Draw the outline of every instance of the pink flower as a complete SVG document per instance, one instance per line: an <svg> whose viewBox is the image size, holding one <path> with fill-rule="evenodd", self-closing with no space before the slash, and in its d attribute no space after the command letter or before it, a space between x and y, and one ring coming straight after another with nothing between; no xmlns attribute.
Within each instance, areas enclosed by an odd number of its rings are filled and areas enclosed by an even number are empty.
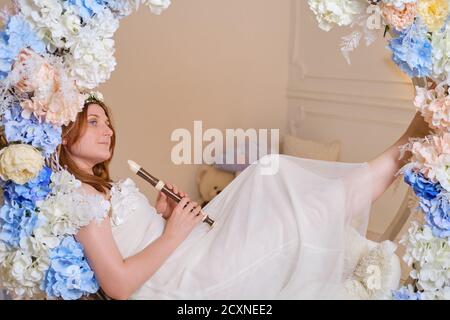
<svg viewBox="0 0 450 320"><path fill-rule="evenodd" d="M399 9L392 5L381 2L381 8L383 17L386 23L391 26L398 30L402 30L412 25L417 14L417 3L405 3L404 9Z"/></svg>
<svg viewBox="0 0 450 320"><path fill-rule="evenodd" d="M438 86L435 88L429 90L425 88L416 88L417 93L415 99L414 103L416 107L420 110L425 120L429 125L432 128L440 132L446 132L450 127L450 98L446 89L442 86Z"/></svg>
<svg viewBox="0 0 450 320"><path fill-rule="evenodd" d="M34 93L34 96L38 98L42 101L48 101L50 97L56 88L56 76L54 68L42 57L31 50L27 49L20 50L20 52L13 67L12 74L13 84L19 92L26 93Z"/></svg>
<svg viewBox="0 0 450 320"><path fill-rule="evenodd" d="M27 93L32 93L31 99L26 99L21 102L23 110L22 115L27 118L33 114L39 119L58 126L66 125L70 122L75 121L77 113L82 110L84 103L84 96L80 94L74 81L68 77L65 71L62 67L56 68L48 63L44 58L30 50L26 49L21 51L13 70L15 86L20 92Z"/></svg>
<svg viewBox="0 0 450 320"><path fill-rule="evenodd" d="M419 171L427 178L433 182L439 181L439 174L443 168L449 165L450 153L450 133L443 133L432 137L413 141L410 146L410 150L412 154L411 162L411 166Z"/></svg>

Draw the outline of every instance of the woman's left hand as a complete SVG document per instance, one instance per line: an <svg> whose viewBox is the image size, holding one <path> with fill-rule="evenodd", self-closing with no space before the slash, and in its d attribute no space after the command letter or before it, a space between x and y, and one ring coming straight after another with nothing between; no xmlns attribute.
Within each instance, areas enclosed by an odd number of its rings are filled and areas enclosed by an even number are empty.
<svg viewBox="0 0 450 320"><path fill-rule="evenodd" d="M162 192L159 192L158 196L157 197L155 208L157 212L163 216L166 220L170 217L173 211L177 204L177 202L167 196ZM186 197L190 197L186 193L178 190L177 186L173 185L169 183L166 183L166 187L171 190L182 198Z"/></svg>

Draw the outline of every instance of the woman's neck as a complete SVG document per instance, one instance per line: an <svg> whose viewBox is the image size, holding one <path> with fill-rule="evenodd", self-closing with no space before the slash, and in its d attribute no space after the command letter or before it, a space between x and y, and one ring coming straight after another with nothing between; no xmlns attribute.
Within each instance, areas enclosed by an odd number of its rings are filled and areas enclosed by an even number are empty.
<svg viewBox="0 0 450 320"><path fill-rule="evenodd" d="M74 157L72 157L73 160L78 168L82 171L88 174L93 175L94 175L93 171L93 167L94 167L92 164L85 160Z"/></svg>

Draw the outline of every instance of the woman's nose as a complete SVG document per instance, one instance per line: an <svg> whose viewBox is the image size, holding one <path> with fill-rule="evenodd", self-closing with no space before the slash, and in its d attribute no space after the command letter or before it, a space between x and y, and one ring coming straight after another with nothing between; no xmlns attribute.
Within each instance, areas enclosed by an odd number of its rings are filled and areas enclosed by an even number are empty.
<svg viewBox="0 0 450 320"><path fill-rule="evenodd" d="M112 136L113 134L113 133L112 129L108 126L107 126L104 132L104 135L107 136Z"/></svg>

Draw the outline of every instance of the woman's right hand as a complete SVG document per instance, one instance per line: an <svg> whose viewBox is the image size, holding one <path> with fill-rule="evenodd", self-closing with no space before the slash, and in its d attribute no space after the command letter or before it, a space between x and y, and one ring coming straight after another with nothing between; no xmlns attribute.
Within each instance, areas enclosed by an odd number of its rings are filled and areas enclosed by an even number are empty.
<svg viewBox="0 0 450 320"><path fill-rule="evenodd" d="M202 222L203 216L200 212L201 208L197 203L192 201L189 198L185 197L176 205L171 215L168 219L163 234L164 237L181 242L188 236L195 226Z"/></svg>

